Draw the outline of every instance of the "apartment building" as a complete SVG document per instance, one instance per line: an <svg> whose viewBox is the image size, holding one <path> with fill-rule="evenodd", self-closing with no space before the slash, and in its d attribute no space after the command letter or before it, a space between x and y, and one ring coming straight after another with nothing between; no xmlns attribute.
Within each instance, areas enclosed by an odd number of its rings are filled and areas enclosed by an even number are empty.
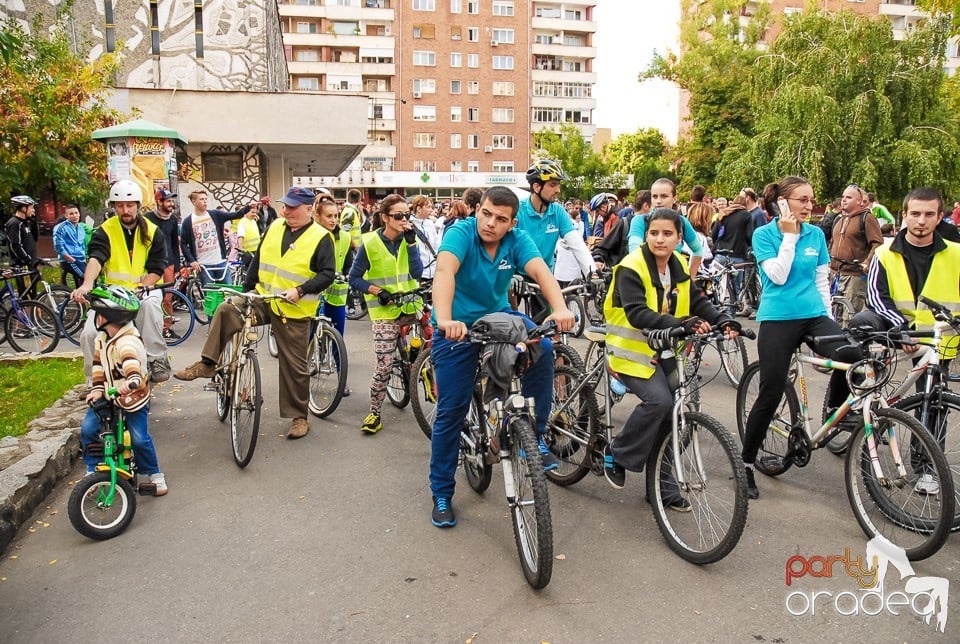
<svg viewBox="0 0 960 644"><path fill-rule="evenodd" d="M303 185L332 188L338 196L351 187L362 187L371 201L396 188L446 199L473 185L523 185L523 173L529 165L533 134L543 128L555 129L564 122L577 124L588 139L594 135L592 88L597 79L593 70L595 25L591 15L596 2L532 2L525 0L280 0L279 9L292 91L353 93L368 96L368 146L347 170L338 176L302 176Z"/></svg>

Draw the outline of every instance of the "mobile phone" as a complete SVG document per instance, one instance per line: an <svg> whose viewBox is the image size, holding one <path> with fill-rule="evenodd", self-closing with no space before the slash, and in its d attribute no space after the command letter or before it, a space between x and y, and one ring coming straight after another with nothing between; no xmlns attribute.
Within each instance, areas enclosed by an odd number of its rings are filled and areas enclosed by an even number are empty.
<svg viewBox="0 0 960 644"><path fill-rule="evenodd" d="M777 201L777 206L780 212L780 217L791 214L788 203L786 199L781 196Z"/></svg>

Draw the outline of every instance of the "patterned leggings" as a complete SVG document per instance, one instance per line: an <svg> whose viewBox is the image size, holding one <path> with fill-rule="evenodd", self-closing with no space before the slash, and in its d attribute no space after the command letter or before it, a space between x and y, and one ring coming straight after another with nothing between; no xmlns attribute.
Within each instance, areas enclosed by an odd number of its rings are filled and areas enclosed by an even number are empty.
<svg viewBox="0 0 960 644"><path fill-rule="evenodd" d="M401 318L392 320L373 320L372 325L376 361L375 368L370 387L370 411L375 414L380 415L390 375L397 339L401 324Z"/></svg>

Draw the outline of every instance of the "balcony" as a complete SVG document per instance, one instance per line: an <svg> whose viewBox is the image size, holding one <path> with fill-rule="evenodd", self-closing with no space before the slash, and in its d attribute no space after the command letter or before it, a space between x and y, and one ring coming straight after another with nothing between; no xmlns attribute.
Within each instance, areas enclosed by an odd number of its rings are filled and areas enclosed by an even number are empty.
<svg viewBox="0 0 960 644"><path fill-rule="evenodd" d="M369 118L368 132L392 132L397 130L397 122L395 119L373 118Z"/></svg>
<svg viewBox="0 0 960 644"><path fill-rule="evenodd" d="M531 72L531 80L536 81L559 82L574 82L596 84L597 80L597 74L593 72L578 72L554 70L541 70L534 68Z"/></svg>
<svg viewBox="0 0 960 644"><path fill-rule="evenodd" d="M531 107L542 107L572 109L592 109L596 107L596 99L587 97L581 98L560 97L546 96L531 96L530 101Z"/></svg>
<svg viewBox="0 0 960 644"><path fill-rule="evenodd" d="M879 14L894 17L919 18L926 18L929 14L925 11L919 8L912 2L898 2L887 0L879 6Z"/></svg>
<svg viewBox="0 0 960 644"><path fill-rule="evenodd" d="M387 9L335 6L307 6L282 3L278 5L280 18L327 18L332 20L385 21L389 22L395 20L395 9Z"/></svg>
<svg viewBox="0 0 960 644"><path fill-rule="evenodd" d="M571 45L559 44L543 44L534 42L531 46L531 50L533 54L553 56L568 58L595 58L597 51L595 47Z"/></svg>
<svg viewBox="0 0 960 644"><path fill-rule="evenodd" d="M596 33L598 24L594 21L580 20L571 20L560 18L554 18L532 17L532 29L535 30L582 32Z"/></svg>
<svg viewBox="0 0 960 644"><path fill-rule="evenodd" d="M396 65L392 63L333 62L315 61L287 61L289 73L299 75L312 75L327 74L349 76L392 76L396 74Z"/></svg>
<svg viewBox="0 0 960 644"><path fill-rule="evenodd" d="M284 44L294 46L329 47L335 49L359 49L360 47L393 50L395 46L395 39L391 36L339 35L328 33L305 33L287 32L282 35Z"/></svg>
<svg viewBox="0 0 960 644"><path fill-rule="evenodd" d="M560 130L560 124L556 123L541 123L531 122L530 126L533 134L545 129L548 131L559 132ZM577 127L585 138L589 140L595 136L597 128L595 124L574 123L573 125Z"/></svg>

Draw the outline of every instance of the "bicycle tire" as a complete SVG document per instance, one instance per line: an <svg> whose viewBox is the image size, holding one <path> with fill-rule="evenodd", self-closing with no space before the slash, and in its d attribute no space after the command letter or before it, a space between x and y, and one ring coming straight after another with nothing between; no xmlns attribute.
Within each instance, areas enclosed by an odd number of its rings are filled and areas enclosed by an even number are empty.
<svg viewBox="0 0 960 644"><path fill-rule="evenodd" d="M279 354L279 349L276 338L273 332L272 326L268 326L267 331L267 346L269 355L274 358L278 358Z"/></svg>
<svg viewBox="0 0 960 644"><path fill-rule="evenodd" d="M191 277L185 290L185 294L192 305L194 315L196 322L202 325L209 325L212 316L206 314L204 307L205 296L199 280Z"/></svg>
<svg viewBox="0 0 960 644"><path fill-rule="evenodd" d="M421 431L428 439L432 439L432 427L436 414L436 407L438 400L438 388L432 361L430 357L430 346L421 349L419 354L411 369L414 391L411 392L411 408Z"/></svg>
<svg viewBox="0 0 960 644"><path fill-rule="evenodd" d="M484 415L479 391L475 389L473 393L468 411L461 434L459 451L465 477L471 488L480 495L488 489L492 479L492 466L487 459L486 419ZM472 441L473 447L469 446Z"/></svg>
<svg viewBox="0 0 960 644"><path fill-rule="evenodd" d="M583 379L583 374L564 364L555 368L552 404L545 438L545 442L558 461L558 467L546 473L547 479L560 486L571 486L583 479L590 470L591 454L596 448L596 429L599 425L600 414L592 387L584 386L580 391L576 400L569 402L572 391ZM604 371L601 377L607 377Z"/></svg>
<svg viewBox="0 0 960 644"><path fill-rule="evenodd" d="M402 409L406 407L410 400L409 383L410 370L406 351L403 346L403 337L398 335L390 372L386 388L386 395L391 404L398 408Z"/></svg>
<svg viewBox="0 0 960 644"><path fill-rule="evenodd" d="M733 438L718 420L700 412L686 412L678 443L681 449L680 461L685 480L683 489L676 489L691 508L687 513L671 510L664 502L664 494L674 493L664 489L666 481L673 477L674 460L673 449L673 430L662 432L650 455L646 469L646 489L657 525L669 548L684 560L700 565L717 562L729 554L737 544L744 530L748 511L748 495L745 469Z"/></svg>
<svg viewBox="0 0 960 644"><path fill-rule="evenodd" d="M308 349L309 389L309 410L319 418L324 418L333 413L341 402L346 385L348 370L348 357L345 343L339 332L332 325L322 321L317 327Z"/></svg>
<svg viewBox="0 0 960 644"><path fill-rule="evenodd" d="M220 422L225 421L229 414L230 410L232 395L232 390L230 374L230 364L232 360L233 350L233 341L229 341L222 349L218 362L218 368L212 381L216 392L216 403L217 415Z"/></svg>
<svg viewBox="0 0 960 644"><path fill-rule="evenodd" d="M787 381L780 401L754 463L756 470L768 476L778 476L786 472L792 465L792 461L786 458L788 446L787 441L791 428L801 422L800 405L792 383ZM739 436L742 444L745 438L747 418L758 395L760 372L760 362L754 362L746 370L737 391L736 412Z"/></svg>
<svg viewBox="0 0 960 644"><path fill-rule="evenodd" d="M6 343L6 333L5 329L7 317L12 307L10 293L3 289L0 293L0 344Z"/></svg>
<svg viewBox="0 0 960 644"><path fill-rule="evenodd" d="M587 322L587 318L586 307L583 300L580 296L573 295L566 298L565 303L569 311L574 314L575 320L574 326L569 333L575 337L581 337L586 326Z"/></svg>
<svg viewBox="0 0 960 644"><path fill-rule="evenodd" d="M60 330L61 338L65 339L74 346L80 346L80 337L86 318L89 308L75 301L69 299L61 303L60 308L57 313L58 323Z"/></svg>
<svg viewBox="0 0 960 644"><path fill-rule="evenodd" d="M246 467L252 458L258 438L262 399L261 376L255 350L248 347L238 364L233 384L233 396L231 402L231 444L234 460L241 469ZM250 415L249 423L241 422L242 415Z"/></svg>
<svg viewBox="0 0 960 644"><path fill-rule="evenodd" d="M913 561L925 559L938 552L948 538L955 517L955 493L948 463L936 441L920 423L904 411L892 407L873 410L876 454L881 461L882 479L877 478L871 463L869 443L863 426L853 433L847 453L844 476L847 494L857 522L868 537L882 536L906 551L907 558ZM931 471L940 484L940 492L934 495L917 491L916 482L922 472ZM904 477L898 476L895 463L901 463L906 472Z"/></svg>
<svg viewBox="0 0 960 644"><path fill-rule="evenodd" d="M18 352L49 353L56 349L60 339L60 332L56 314L45 304L39 301L23 300L18 303L19 315L12 309L8 314L4 324L7 340L13 350Z"/></svg>
<svg viewBox="0 0 960 644"><path fill-rule="evenodd" d="M135 516L137 505L137 498L131 483L117 475L113 505L103 508L100 499L101 493L110 488L110 472L97 472L88 475L75 484L68 500L68 515L72 525L83 536L97 540L105 540L118 536L126 530Z"/></svg>
<svg viewBox="0 0 960 644"><path fill-rule="evenodd" d="M524 575L529 585L536 589L544 588L551 580L553 559L553 534L547 482L539 452L538 441L533 427L527 417L517 416L509 421L510 433L513 443L511 447L509 460L511 473L504 472L505 478L511 475L515 496L508 499L516 544Z"/></svg>
<svg viewBox="0 0 960 644"><path fill-rule="evenodd" d="M955 493L955 515L951 528L952 532L960 531L960 484L960 395L947 391L941 391L938 399L934 396L931 402L931 411L937 416L927 424L923 423L921 415L924 399L924 393L915 394L896 402L893 407L909 414L924 425L941 447L952 475Z"/></svg>
<svg viewBox="0 0 960 644"><path fill-rule="evenodd" d="M727 379L735 389L737 387L749 363L746 345L743 337L738 335L735 339L718 339L715 345L720 357L722 367Z"/></svg>
<svg viewBox="0 0 960 644"><path fill-rule="evenodd" d="M351 320L359 320L363 318L367 315L367 307L364 295L352 288L349 287L346 308L346 317Z"/></svg>
<svg viewBox="0 0 960 644"><path fill-rule="evenodd" d="M179 291L174 289L167 289L164 294L171 296L171 305L173 313L168 316L164 313L164 324L165 328L164 339L167 346L177 346L187 340L193 332L196 317L193 306L187 297ZM177 311L183 311L182 315L177 315ZM171 323L167 326L168 317Z"/></svg>
<svg viewBox="0 0 960 644"><path fill-rule="evenodd" d="M558 342L553 343L554 355L554 369L563 366L570 366L581 374L585 374L585 363L575 348L570 345Z"/></svg>
<svg viewBox="0 0 960 644"><path fill-rule="evenodd" d="M833 296L831 299L831 314L833 318L841 327L846 328L850 320L855 313L853 305L847 298L840 296Z"/></svg>
<svg viewBox="0 0 960 644"><path fill-rule="evenodd" d="M844 429L828 441L824 446L829 452L841 458L846 452L848 444L852 434L851 431ZM831 393L831 385L829 379L826 385L823 401L821 408L821 425L826 422L829 415L829 407L828 403Z"/></svg>
<svg viewBox="0 0 960 644"><path fill-rule="evenodd" d="M50 292L46 294L45 290L40 291L36 299L48 305L55 312L59 311L62 304L70 299L73 290L63 284L52 284L50 287Z"/></svg>

